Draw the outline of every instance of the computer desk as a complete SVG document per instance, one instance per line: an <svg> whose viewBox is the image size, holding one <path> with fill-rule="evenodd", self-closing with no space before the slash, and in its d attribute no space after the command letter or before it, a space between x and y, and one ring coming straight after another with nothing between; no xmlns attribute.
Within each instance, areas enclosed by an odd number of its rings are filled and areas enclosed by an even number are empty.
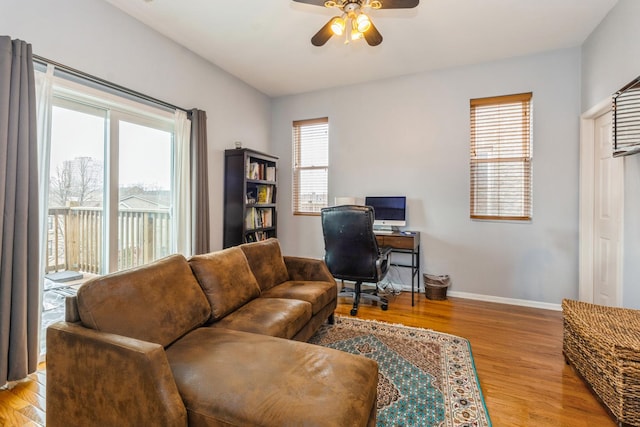
<svg viewBox="0 0 640 427"><path fill-rule="evenodd" d="M420 290L419 281L420 259L420 232L413 232L409 231L399 232L394 232L390 233L375 233L377 242L380 247L390 247L393 252L411 254L411 264L403 264L391 262L391 266L411 268L411 297L412 307L414 304L414 297L415 289Z"/></svg>

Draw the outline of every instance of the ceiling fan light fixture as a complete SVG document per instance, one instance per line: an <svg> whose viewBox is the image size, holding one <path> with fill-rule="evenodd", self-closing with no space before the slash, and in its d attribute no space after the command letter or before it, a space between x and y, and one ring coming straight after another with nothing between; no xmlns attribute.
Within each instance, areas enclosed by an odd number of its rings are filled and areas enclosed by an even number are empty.
<svg viewBox="0 0 640 427"><path fill-rule="evenodd" d="M331 26L331 30L334 34L339 36L343 34L344 34L345 25L345 21L342 17L338 17L333 19Z"/></svg>
<svg viewBox="0 0 640 427"><path fill-rule="evenodd" d="M357 31L361 33L363 33L367 31L371 26L371 22L369 18L366 14L362 13L357 16L356 21Z"/></svg>
<svg viewBox="0 0 640 427"><path fill-rule="evenodd" d="M346 37L352 41L361 40L364 36L364 32L360 31L358 21L356 17L352 17L351 20L351 33Z"/></svg>
<svg viewBox="0 0 640 427"><path fill-rule="evenodd" d="M331 18L310 38L313 46L324 46L333 35L343 36L346 44L353 40L364 38L369 46L378 46L384 39L368 15L369 9L407 9L414 8L419 5L420 0L292 0L296 2L328 8L335 8L341 11L342 15Z"/></svg>

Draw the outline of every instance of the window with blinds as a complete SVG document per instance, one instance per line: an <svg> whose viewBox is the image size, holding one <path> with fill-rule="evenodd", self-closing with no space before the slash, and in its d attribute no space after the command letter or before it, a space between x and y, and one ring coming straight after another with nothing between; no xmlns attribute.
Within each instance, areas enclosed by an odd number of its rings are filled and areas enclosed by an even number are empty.
<svg viewBox="0 0 640 427"><path fill-rule="evenodd" d="M293 213L303 215L319 215L321 208L328 206L328 117L315 119L297 121L293 121L293 184L292 193Z"/></svg>
<svg viewBox="0 0 640 427"><path fill-rule="evenodd" d="M640 153L640 76L633 81L622 88L613 95L613 124L612 128L613 134L613 157L617 157Z"/></svg>
<svg viewBox="0 0 640 427"><path fill-rule="evenodd" d="M532 92L512 95L475 99L470 100L471 141L470 146L470 216L474 219L507 220L530 220L532 216L532 175L531 106Z"/></svg>

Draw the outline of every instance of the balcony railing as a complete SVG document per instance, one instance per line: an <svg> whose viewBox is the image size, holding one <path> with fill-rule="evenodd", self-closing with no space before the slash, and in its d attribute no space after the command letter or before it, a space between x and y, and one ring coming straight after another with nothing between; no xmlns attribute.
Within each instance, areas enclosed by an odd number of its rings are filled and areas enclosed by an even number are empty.
<svg viewBox="0 0 640 427"><path fill-rule="evenodd" d="M47 247L47 260L46 273L68 270L97 274L104 273L103 268L104 256L103 252L104 226L103 209L98 207L65 207L49 209ZM171 241L170 230L170 215L168 209L140 209L120 208L118 214L118 265L116 269L120 270L144 264L169 254Z"/></svg>

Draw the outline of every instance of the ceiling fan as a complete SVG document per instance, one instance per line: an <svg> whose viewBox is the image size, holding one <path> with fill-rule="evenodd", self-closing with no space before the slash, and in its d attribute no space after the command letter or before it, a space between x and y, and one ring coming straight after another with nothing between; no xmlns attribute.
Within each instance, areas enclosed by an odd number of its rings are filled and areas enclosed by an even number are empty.
<svg viewBox="0 0 640 427"><path fill-rule="evenodd" d="M330 8L336 8L343 12L341 15L333 17L310 39L314 46L322 46L334 35L346 35L346 44L351 40L356 40L363 37L370 46L377 46L382 42L383 37L371 21L368 15L368 9L391 9L414 8L419 4L419 0L292 0L296 2L325 7Z"/></svg>

